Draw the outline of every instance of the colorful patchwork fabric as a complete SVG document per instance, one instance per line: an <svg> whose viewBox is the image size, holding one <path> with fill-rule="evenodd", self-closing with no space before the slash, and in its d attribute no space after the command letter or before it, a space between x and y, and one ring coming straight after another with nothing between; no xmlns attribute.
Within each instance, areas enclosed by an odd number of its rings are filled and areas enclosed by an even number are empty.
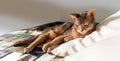
<svg viewBox="0 0 120 61"><path fill-rule="evenodd" d="M4 57L9 54L13 52L10 50L0 50L0 58Z"/></svg>
<svg viewBox="0 0 120 61"><path fill-rule="evenodd" d="M23 54L25 55L21 55L17 60L18 61L34 61L38 58L36 56L29 54Z"/></svg>
<svg viewBox="0 0 120 61"><path fill-rule="evenodd" d="M28 39L34 37L34 35L27 34L23 33L19 34L7 34L1 35L1 38L4 38L3 41L0 42L0 50L3 50L14 45L16 42L20 42L19 41Z"/></svg>
<svg viewBox="0 0 120 61"><path fill-rule="evenodd" d="M17 61L17 60L21 55L23 53L14 52L10 54L9 54L6 56L0 59L0 61Z"/></svg>
<svg viewBox="0 0 120 61"><path fill-rule="evenodd" d="M7 55L8 54L12 53L13 52L9 50L5 50L8 48L12 46L17 42L22 40L29 39L38 35L42 33L41 31L42 31L47 28L57 25L63 24L65 22L51 22L53 23L42 24L44 25L37 26L30 28L26 29L22 29L22 30L9 33L10 34L5 34L0 36L0 57L3 57ZM43 52L41 47L37 46L39 47L34 48L34 49L31 53L31 55L36 56L33 58L38 57L44 54L44 52ZM72 24L71 21L70 23Z"/></svg>

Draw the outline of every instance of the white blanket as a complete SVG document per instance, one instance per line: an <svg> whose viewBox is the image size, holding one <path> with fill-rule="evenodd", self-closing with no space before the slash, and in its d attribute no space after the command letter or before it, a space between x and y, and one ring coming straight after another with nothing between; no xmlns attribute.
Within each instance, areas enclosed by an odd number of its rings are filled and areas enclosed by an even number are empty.
<svg viewBox="0 0 120 61"><path fill-rule="evenodd" d="M114 14L107 18L98 25L96 31L95 31L89 35L87 36L83 39L81 39L79 38L63 44L56 48L52 51L55 55L52 56L53 55L50 55L46 54L46 56L44 55L37 60L37 61L41 61L41 60L43 61L120 61L120 54L119 50L120 52L120 46L119 48L120 44L120 11L118 11L118 12ZM62 56L65 58L58 58L56 59L54 58L55 56L56 55ZM42 59L44 58L49 58L48 60ZM99 41L101 42L98 42Z"/></svg>

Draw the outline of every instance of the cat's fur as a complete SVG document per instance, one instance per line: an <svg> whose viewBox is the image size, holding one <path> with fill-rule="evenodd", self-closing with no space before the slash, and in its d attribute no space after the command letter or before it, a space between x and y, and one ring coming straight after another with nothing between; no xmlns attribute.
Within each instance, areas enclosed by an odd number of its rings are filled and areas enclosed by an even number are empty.
<svg viewBox="0 0 120 61"><path fill-rule="evenodd" d="M54 27L44 30L42 34L37 37L29 46L24 49L24 53L28 53L32 51L34 47L43 42L45 42L45 43L42 48L44 50L42 51L49 52L52 48L53 46L58 45L62 43L67 42L76 38L82 38L94 31L96 27L94 19L95 13L96 15L96 11L95 9L91 9L91 10L83 12L79 14L78 13L74 13L70 14L70 16L72 19L74 23L71 27L71 24L67 23L61 24L63 25L55 26Z"/></svg>

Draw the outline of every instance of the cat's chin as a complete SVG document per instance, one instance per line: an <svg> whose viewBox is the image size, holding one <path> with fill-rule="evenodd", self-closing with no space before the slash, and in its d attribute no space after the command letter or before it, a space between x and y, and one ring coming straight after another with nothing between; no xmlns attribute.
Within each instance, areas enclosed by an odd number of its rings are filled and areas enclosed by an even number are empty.
<svg viewBox="0 0 120 61"><path fill-rule="evenodd" d="M84 30L82 31L78 29L77 32L79 32L81 34L85 34L87 31Z"/></svg>
<svg viewBox="0 0 120 61"><path fill-rule="evenodd" d="M79 27L77 30L77 32L79 32L81 34L85 34L90 31L94 29L94 24L91 24L88 28L83 30Z"/></svg>

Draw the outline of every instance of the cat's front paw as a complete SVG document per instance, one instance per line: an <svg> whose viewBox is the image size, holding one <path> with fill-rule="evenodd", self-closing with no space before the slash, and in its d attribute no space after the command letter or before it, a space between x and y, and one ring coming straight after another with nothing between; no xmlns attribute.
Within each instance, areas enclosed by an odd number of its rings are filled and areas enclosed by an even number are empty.
<svg viewBox="0 0 120 61"><path fill-rule="evenodd" d="M44 44L42 48L43 52L50 52L51 50L51 44L49 43L45 43L47 44Z"/></svg>
<svg viewBox="0 0 120 61"><path fill-rule="evenodd" d="M22 53L29 53L34 49L30 48L26 48L28 47L24 48L24 52Z"/></svg>
<svg viewBox="0 0 120 61"><path fill-rule="evenodd" d="M51 53L52 50L58 46L51 43L47 43L45 44L44 44L42 48L43 52Z"/></svg>

